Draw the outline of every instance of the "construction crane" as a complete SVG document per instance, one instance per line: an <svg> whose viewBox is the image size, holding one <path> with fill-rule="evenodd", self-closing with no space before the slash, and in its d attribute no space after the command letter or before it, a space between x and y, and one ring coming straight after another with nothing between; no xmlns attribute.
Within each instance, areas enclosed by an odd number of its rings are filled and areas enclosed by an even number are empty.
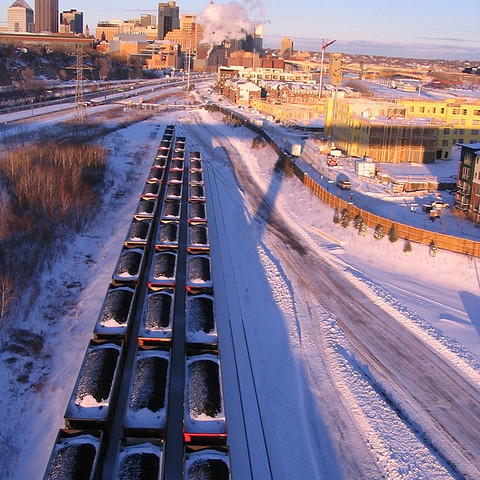
<svg viewBox="0 0 480 480"><path fill-rule="evenodd" d="M320 79L319 98L323 97L322 96L323 84L323 71L324 57L325 49L336 41L337 40L322 39L321 56L321 66Z"/></svg>

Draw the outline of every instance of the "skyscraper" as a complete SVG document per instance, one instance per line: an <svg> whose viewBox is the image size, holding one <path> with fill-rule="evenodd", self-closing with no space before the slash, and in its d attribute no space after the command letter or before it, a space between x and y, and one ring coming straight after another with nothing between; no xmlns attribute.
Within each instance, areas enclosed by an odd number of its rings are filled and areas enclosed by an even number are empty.
<svg viewBox="0 0 480 480"><path fill-rule="evenodd" d="M35 0L35 32L45 32L57 33L59 30L59 0Z"/></svg>
<svg viewBox="0 0 480 480"><path fill-rule="evenodd" d="M33 32L34 13L32 8L27 4L25 0L15 0L15 2L8 8L7 13L8 30L12 32Z"/></svg>
<svg viewBox="0 0 480 480"><path fill-rule="evenodd" d="M163 40L167 32L180 28L180 24L179 7L177 6L175 1L170 1L167 3L158 3L158 38Z"/></svg>
<svg viewBox="0 0 480 480"><path fill-rule="evenodd" d="M60 23L64 25L65 19L70 26L70 32L77 34L83 34L83 12L80 12L75 9L72 9L68 11L64 11L60 13Z"/></svg>
<svg viewBox="0 0 480 480"><path fill-rule="evenodd" d="M281 42L280 55L282 57L288 59L292 55L293 51L293 41L288 37L284 37Z"/></svg>

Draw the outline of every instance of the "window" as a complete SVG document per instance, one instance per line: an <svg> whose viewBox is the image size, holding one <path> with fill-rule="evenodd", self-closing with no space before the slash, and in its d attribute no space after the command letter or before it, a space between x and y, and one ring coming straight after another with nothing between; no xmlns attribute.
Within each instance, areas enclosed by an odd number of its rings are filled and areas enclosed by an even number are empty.
<svg viewBox="0 0 480 480"><path fill-rule="evenodd" d="M442 146L448 146L448 140L442 140Z"/></svg>
<svg viewBox="0 0 480 480"><path fill-rule="evenodd" d="M476 136L477 135L479 134L479 130L477 129L473 129L472 131L471 129L471 134Z"/></svg>
<svg viewBox="0 0 480 480"><path fill-rule="evenodd" d="M445 108L441 108L441 112L442 114L445 113Z"/></svg>
<svg viewBox="0 0 480 480"><path fill-rule="evenodd" d="M473 115L478 116L480 116L480 109L475 109L477 110L473 110Z"/></svg>
<svg viewBox="0 0 480 480"><path fill-rule="evenodd" d="M461 135L465 134L465 129L460 129L459 132L459 134L463 134Z"/></svg>
<svg viewBox="0 0 480 480"><path fill-rule="evenodd" d="M480 120L473 120L472 123L472 125L476 125L474 126L480 125Z"/></svg>
<svg viewBox="0 0 480 480"><path fill-rule="evenodd" d="M411 106L410 108L410 112L414 112L414 106Z"/></svg>
<svg viewBox="0 0 480 480"><path fill-rule="evenodd" d="M458 134L458 129L454 129L453 133L456 135Z"/></svg>
<svg viewBox="0 0 480 480"><path fill-rule="evenodd" d="M463 138L459 138L458 142L460 143L464 143L464 139Z"/></svg>
<svg viewBox="0 0 480 480"><path fill-rule="evenodd" d="M452 145L455 145L457 142L456 138L453 138L452 143Z"/></svg>
<svg viewBox="0 0 480 480"><path fill-rule="evenodd" d="M462 109L462 115L467 115L467 109Z"/></svg>
<svg viewBox="0 0 480 480"><path fill-rule="evenodd" d="M436 113L436 107L434 107L432 111L434 113Z"/></svg>
<svg viewBox="0 0 480 480"><path fill-rule="evenodd" d="M444 128L443 130L443 134L445 135L449 135L450 131L450 129L448 128Z"/></svg>
<svg viewBox="0 0 480 480"><path fill-rule="evenodd" d="M468 167L463 167L462 172L462 178L465 179L469 179L470 175L470 168Z"/></svg>
<svg viewBox="0 0 480 480"><path fill-rule="evenodd" d="M455 115L461 114L460 113L460 109L458 108L453 108L452 112L454 116Z"/></svg>
<svg viewBox="0 0 480 480"><path fill-rule="evenodd" d="M425 106L424 108L423 106L419 108L420 113L424 113L425 111Z"/></svg>

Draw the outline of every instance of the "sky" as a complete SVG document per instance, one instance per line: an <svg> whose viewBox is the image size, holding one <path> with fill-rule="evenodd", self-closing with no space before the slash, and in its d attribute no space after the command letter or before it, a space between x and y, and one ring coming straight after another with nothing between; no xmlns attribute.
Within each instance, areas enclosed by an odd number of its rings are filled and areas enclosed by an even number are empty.
<svg viewBox="0 0 480 480"><path fill-rule="evenodd" d="M323 38L336 39L335 47L329 51L407 57L480 60L480 32L477 27L480 16L480 0L463 0L457 9L451 0L406 0L402 2L379 0L336 0L329 3L316 0L244 0L236 2L220 1L216 4L227 5L235 4L244 6L250 22L264 23L264 47L279 48L281 40L286 35L294 41L294 50L320 50ZM140 0L134 4L126 0L60 0L60 11L74 8L84 12L84 23L92 28L99 20L136 18L142 13L156 13L158 2L150 0ZM209 6L209 0L181 0L177 2L181 13L200 13ZM6 11L12 0L1 0L4 7L0 13L0 25L6 25ZM29 0L32 7L35 1ZM235 23L239 17L234 17Z"/></svg>

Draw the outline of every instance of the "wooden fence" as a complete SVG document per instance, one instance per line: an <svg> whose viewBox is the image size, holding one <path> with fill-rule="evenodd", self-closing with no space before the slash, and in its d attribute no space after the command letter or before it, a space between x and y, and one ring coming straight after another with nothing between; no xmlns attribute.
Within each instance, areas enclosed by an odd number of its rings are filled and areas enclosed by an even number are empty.
<svg viewBox="0 0 480 480"><path fill-rule="evenodd" d="M324 202L340 212L347 210L352 220L359 214L367 226L374 228L378 225L382 226L385 232L389 232L393 224L395 224L399 238L407 239L412 242L428 245L430 245L433 240L438 248L447 250L458 253L480 257L480 242L464 238L438 233L393 221L361 209L332 194L327 191L311 178L308 174L303 173L303 183L318 197Z"/></svg>

